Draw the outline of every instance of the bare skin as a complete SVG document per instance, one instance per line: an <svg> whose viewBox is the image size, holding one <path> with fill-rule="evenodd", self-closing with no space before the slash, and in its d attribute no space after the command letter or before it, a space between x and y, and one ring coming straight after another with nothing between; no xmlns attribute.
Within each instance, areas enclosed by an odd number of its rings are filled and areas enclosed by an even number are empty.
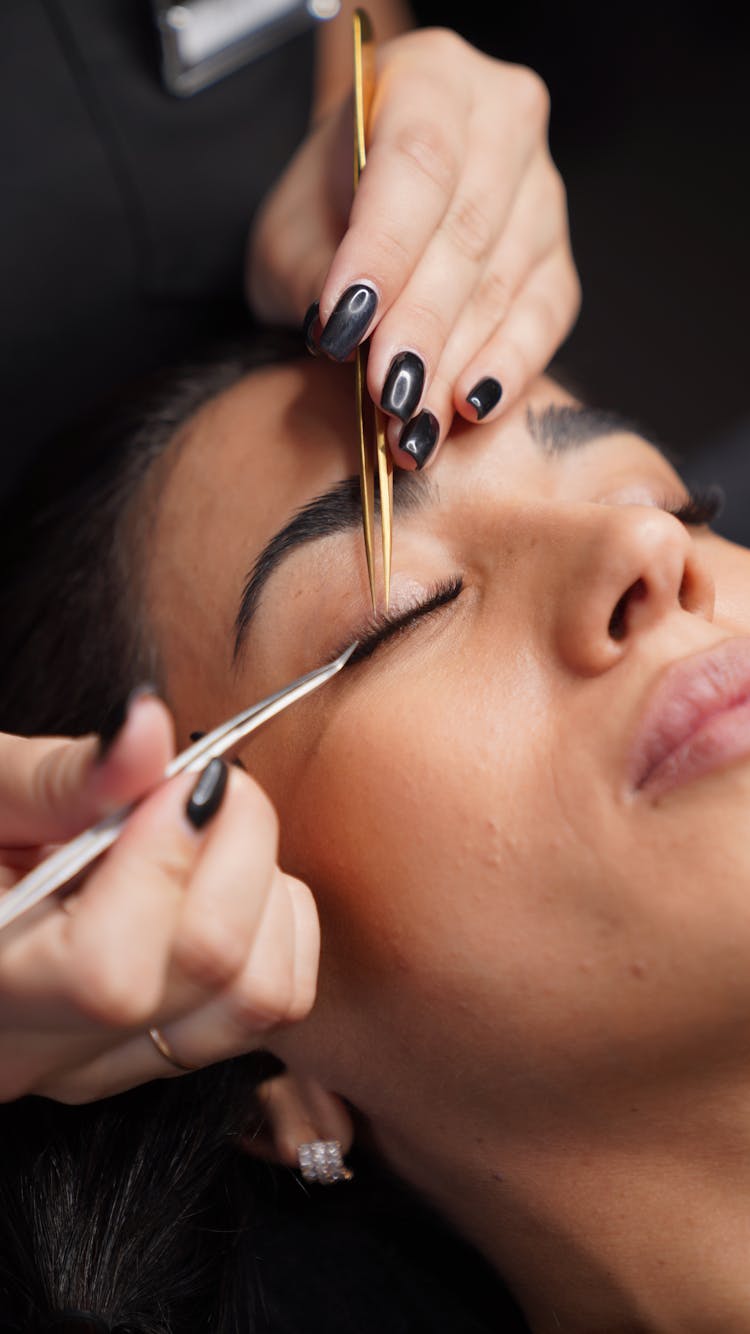
<svg viewBox="0 0 750 1334"><path fill-rule="evenodd" d="M748 808L750 768L744 756L657 796L634 784L630 751L649 696L666 667L750 633L750 554L663 511L685 499L682 483L662 455L630 431L606 429L578 448L545 449L540 422L545 409L575 402L546 378L513 411L478 429L460 425L427 478L409 479L426 493L396 517L393 594L395 613L441 589L445 601L253 739L242 758L270 795L281 820L280 865L311 886L321 918L322 948L318 997L309 1019L275 1036L273 1047L294 1071L346 1097L359 1109L384 1156L483 1249L514 1288L535 1332L750 1330L746 1283L750 1178ZM235 618L245 579L262 547L299 507L355 471L350 370L316 363L275 368L243 381L202 410L155 480L156 507L147 542L148 609L181 742L358 638L369 618L360 530L355 527L308 544L282 561L269 579L239 655L233 656Z"/></svg>

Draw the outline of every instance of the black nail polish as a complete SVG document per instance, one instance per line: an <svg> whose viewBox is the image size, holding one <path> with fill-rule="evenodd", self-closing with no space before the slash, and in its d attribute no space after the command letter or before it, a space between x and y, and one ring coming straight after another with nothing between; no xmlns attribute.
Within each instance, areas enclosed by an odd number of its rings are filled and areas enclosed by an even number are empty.
<svg viewBox="0 0 750 1334"><path fill-rule="evenodd" d="M503 390L499 381L491 377L487 377L480 380L467 396L467 402L475 408L477 415L477 420L481 421L497 404L501 399Z"/></svg>
<svg viewBox="0 0 750 1334"><path fill-rule="evenodd" d="M133 689L126 697L112 706L106 715L99 731L99 751L98 758L99 762L103 761L109 753L123 728L132 707L136 700L145 695L156 695L156 687L150 683L144 683Z"/></svg>
<svg viewBox="0 0 750 1334"><path fill-rule="evenodd" d="M403 422L407 422L414 413L422 393L425 377L425 364L418 355L409 351L402 351L393 358L386 377L381 398L381 406L384 411L397 417Z"/></svg>
<svg viewBox="0 0 750 1334"><path fill-rule="evenodd" d="M399 440L399 448L415 460L418 469L422 468L434 450L439 434L439 424L436 417L425 408L404 427Z"/></svg>
<svg viewBox="0 0 750 1334"><path fill-rule="evenodd" d="M319 317L319 303L316 299L310 306L304 318L302 329L303 336L307 350L312 356L317 357L319 354L319 349L314 336L315 325Z"/></svg>
<svg viewBox="0 0 750 1334"><path fill-rule="evenodd" d="M378 304L377 294L370 285L359 283L348 288L340 298L333 310L320 337L319 346L325 353L335 360L343 362L360 342L373 318Z"/></svg>
<svg viewBox="0 0 750 1334"><path fill-rule="evenodd" d="M199 776L186 806L187 818L196 830L200 830L217 812L224 796L228 774L228 766L221 758L213 758Z"/></svg>

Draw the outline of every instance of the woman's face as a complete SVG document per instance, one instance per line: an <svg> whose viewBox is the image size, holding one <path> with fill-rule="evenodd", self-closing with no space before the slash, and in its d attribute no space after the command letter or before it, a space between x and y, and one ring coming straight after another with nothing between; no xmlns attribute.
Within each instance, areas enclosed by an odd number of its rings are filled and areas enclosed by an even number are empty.
<svg viewBox="0 0 750 1334"><path fill-rule="evenodd" d="M311 885L320 910L323 944L319 1001L306 1024L279 1036L277 1050L385 1121L455 1097L501 1107L511 1133L569 1107L586 1116L605 1088L616 1099L636 1081L672 1081L701 1061L721 1061L743 1041L750 1010L750 839L750 724L735 702L750 693L750 640L721 647L750 632L750 556L700 527L690 528L663 508L683 504L686 490L665 458L641 438L584 410L546 378L499 423L457 427L429 473L397 475L391 616L406 620L328 684L250 739L241 756L272 797L281 820L281 865ZM149 606L182 742L325 660L368 629L371 620L356 485L331 496L268 553L238 650L235 645L238 608L259 555L299 509L356 474L352 369L305 361L250 375L200 412L168 466L148 552Z"/></svg>

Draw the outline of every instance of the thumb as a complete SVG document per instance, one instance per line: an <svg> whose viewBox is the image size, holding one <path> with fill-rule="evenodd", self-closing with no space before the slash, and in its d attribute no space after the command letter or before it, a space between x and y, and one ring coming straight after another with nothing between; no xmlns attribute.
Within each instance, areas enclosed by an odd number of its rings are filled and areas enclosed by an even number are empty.
<svg viewBox="0 0 750 1334"><path fill-rule="evenodd" d="M165 705L153 695L142 694L132 698L121 728L105 752L97 735L80 738L50 737L21 737L0 733L0 847L25 848L63 841L112 810L139 797L158 782L175 750L172 719Z"/></svg>

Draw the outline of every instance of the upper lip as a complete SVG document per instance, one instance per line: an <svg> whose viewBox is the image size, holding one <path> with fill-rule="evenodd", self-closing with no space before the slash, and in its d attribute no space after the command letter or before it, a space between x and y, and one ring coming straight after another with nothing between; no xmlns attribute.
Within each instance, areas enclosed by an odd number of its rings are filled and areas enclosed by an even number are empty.
<svg viewBox="0 0 750 1334"><path fill-rule="evenodd" d="M629 777L635 790L646 787L664 761L710 719L750 698L750 638L731 638L708 650L673 663L662 672L648 698L630 754Z"/></svg>

